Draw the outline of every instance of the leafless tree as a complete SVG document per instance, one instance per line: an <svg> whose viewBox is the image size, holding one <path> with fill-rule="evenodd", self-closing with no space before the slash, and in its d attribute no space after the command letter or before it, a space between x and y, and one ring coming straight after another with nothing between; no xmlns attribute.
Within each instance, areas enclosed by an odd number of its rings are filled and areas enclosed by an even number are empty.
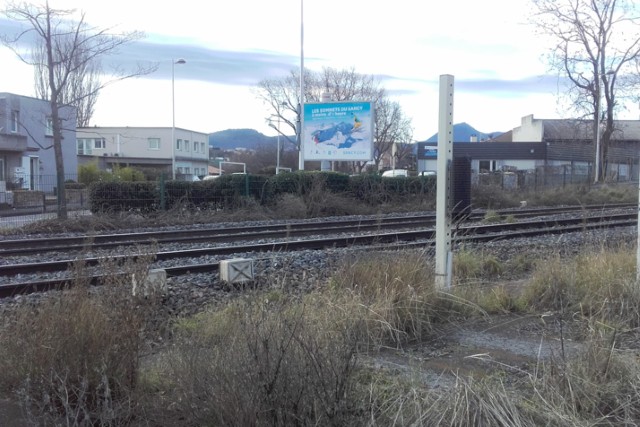
<svg viewBox="0 0 640 427"><path fill-rule="evenodd" d="M333 102L348 101L372 101L375 110L374 161L378 164L380 160L391 148L394 142L403 142L410 141L412 133L411 122L404 114L399 104L389 100L385 90L381 88L374 76L357 73L354 69L339 70L332 68L325 68L319 72L305 70L304 79L304 102L318 102L322 100L324 93L328 94ZM272 112L271 117L279 117L285 129L279 132L298 149L297 142L287 137L288 129L296 133L296 122L298 117L299 91L299 71L292 71L289 75L283 78L262 80L258 85L257 96L270 106ZM361 172L367 162L354 162L352 166L357 172Z"/></svg>
<svg viewBox="0 0 640 427"><path fill-rule="evenodd" d="M600 131L600 153L594 153L594 157L599 155L599 163L605 167L601 168L597 181L606 177L606 164L607 154L614 131L614 114L623 104L618 101L628 97L634 97L638 87L638 65L640 58L640 17L635 2L624 0L531 0L536 11L531 20L543 34L551 37L552 43L549 65L562 76L567 78L570 86L568 94L571 104L578 113L591 118L593 125L592 135L595 141Z"/></svg>
<svg viewBox="0 0 640 427"><path fill-rule="evenodd" d="M95 106L101 86L101 78L102 68L99 58L88 59L88 52L79 51L75 60L74 71L68 75L68 83L65 89L61 94L61 104L66 105L73 105L76 110L76 127L88 127L95 110ZM38 40L39 44L32 51L36 96L42 99L49 99L49 85L46 47L43 40Z"/></svg>
<svg viewBox="0 0 640 427"><path fill-rule="evenodd" d="M139 32L115 32L112 28L102 29L92 27L85 22L85 14L81 12L77 15L75 10L53 9L46 0L44 4L10 3L3 12L8 18L25 24L25 30L14 36L2 36L2 43L13 50L22 61L34 67L37 76L36 85L39 95L50 102L57 181L58 199L57 214L60 219L67 219L67 211L64 187L65 177L62 144L62 133L66 119L60 114L63 107L70 105L79 109L78 114L83 122L90 119L98 92L108 83L153 72L154 67L148 68L139 67L132 72L115 71L110 81L105 83L99 83L95 73L99 70L100 58L116 52L118 48L141 38L143 34ZM19 48L22 41L35 47L31 56L27 55ZM75 141L66 141L67 144L75 144ZM76 123L66 125L75 127Z"/></svg>

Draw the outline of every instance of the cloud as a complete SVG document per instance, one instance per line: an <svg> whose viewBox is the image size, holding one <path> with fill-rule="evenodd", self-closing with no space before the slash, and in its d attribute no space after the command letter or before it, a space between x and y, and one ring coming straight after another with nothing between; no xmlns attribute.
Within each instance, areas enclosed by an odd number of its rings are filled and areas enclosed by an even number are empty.
<svg viewBox="0 0 640 427"><path fill-rule="evenodd" d="M146 77L150 79L171 79L171 60L182 58L187 62L183 65L176 65L175 73L179 73L181 79L185 79L204 82L232 85L256 85L261 79L281 77L289 73L291 69L295 68L298 60L295 56L273 52L259 51L232 51L209 48L192 44L164 44L143 40L124 46L116 56L108 59L120 66L131 67L138 63L158 64L158 71Z"/></svg>
<svg viewBox="0 0 640 427"><path fill-rule="evenodd" d="M532 76L520 79L511 80L499 79L456 79L455 84L456 89L464 92L483 93L494 93L498 95L516 96L520 97L529 94L544 94L556 92L561 82L557 76L549 75L543 75L539 76Z"/></svg>

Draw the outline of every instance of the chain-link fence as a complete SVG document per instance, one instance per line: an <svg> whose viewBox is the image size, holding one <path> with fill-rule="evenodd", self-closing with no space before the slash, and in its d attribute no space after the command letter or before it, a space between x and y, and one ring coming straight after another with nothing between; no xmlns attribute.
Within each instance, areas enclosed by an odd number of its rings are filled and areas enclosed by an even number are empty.
<svg viewBox="0 0 640 427"><path fill-rule="evenodd" d="M486 173L472 173L472 184L482 186L496 186L507 190L525 190L534 191L576 185L592 185L595 180L591 166L559 165L561 166L544 166L530 170L502 171ZM638 178L637 166L616 165L615 170L607 170L605 182L612 183L637 182Z"/></svg>
<svg viewBox="0 0 640 427"><path fill-rule="evenodd" d="M36 176L23 173L9 176L5 181L0 181L0 228L18 227L37 220L56 218L57 214L59 201L58 197L57 180L56 175L40 175ZM65 196L67 208L71 216L88 214L89 202L88 190L85 186L77 184L77 176L66 176L65 181Z"/></svg>

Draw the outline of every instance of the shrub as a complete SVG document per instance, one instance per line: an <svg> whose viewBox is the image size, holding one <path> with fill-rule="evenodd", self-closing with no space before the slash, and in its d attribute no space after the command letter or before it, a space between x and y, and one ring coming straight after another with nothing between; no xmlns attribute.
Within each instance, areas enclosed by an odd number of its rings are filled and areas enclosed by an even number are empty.
<svg viewBox="0 0 640 427"><path fill-rule="evenodd" d="M598 319L603 322L633 327L640 327L640 291L636 282L635 254L627 249L604 249L588 251L571 259L558 255L553 256L536 267L529 283L525 289L522 297L528 306L542 310L553 310L578 314Z"/></svg>
<svg viewBox="0 0 640 427"><path fill-rule="evenodd" d="M337 328L332 318L324 315L326 308L310 300L304 304L293 302L282 294L271 293L266 295L250 295L231 304L223 310L203 314L182 322L178 329L178 343L162 364L171 381L165 390L178 408L182 423L197 425L245 426L250 425L317 425L338 426L350 424L352 375L355 365L355 344L350 338L349 330Z"/></svg>
<svg viewBox="0 0 640 427"><path fill-rule="evenodd" d="M144 213L152 212L159 207L159 199L158 190L155 183L143 182L96 182L91 185L89 190L90 204L90 208L93 213L106 212L123 212L134 211Z"/></svg>
<svg viewBox="0 0 640 427"><path fill-rule="evenodd" d="M143 172L131 167L127 166L128 167L114 167L113 172L113 176L116 181L133 182L142 182L146 180L146 178Z"/></svg>
<svg viewBox="0 0 640 427"><path fill-rule="evenodd" d="M147 314L154 310L148 301L131 298L129 277L133 274L140 278L148 269L150 258L144 256L135 261L131 259L117 265L112 261L106 261L101 265L107 276L103 285L97 293L87 286L85 267L81 260L74 265L75 273L71 289L48 295L35 306L22 305L7 319L0 332L0 392L17 397L35 425L65 425L88 426L128 425L137 415L136 397L138 382L138 353L142 342L140 334Z"/></svg>
<svg viewBox="0 0 640 427"><path fill-rule="evenodd" d="M435 289L433 268L421 253L403 253L402 258L395 254L367 253L367 255L345 260L342 266L338 268L332 279L332 287L335 292L336 305L343 306L345 311L365 321L363 342L374 346L391 345L399 346L406 342L426 337L432 328L432 324L438 320L440 307L441 297ZM360 315L354 314L364 310Z"/></svg>
<svg viewBox="0 0 640 427"><path fill-rule="evenodd" d="M87 185L103 180L105 173L98 168L97 162L92 162L78 167L78 182Z"/></svg>

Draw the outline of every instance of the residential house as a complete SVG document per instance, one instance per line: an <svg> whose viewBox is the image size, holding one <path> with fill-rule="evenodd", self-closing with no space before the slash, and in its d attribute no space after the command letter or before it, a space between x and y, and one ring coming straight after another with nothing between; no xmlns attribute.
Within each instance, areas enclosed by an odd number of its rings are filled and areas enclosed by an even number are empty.
<svg viewBox="0 0 640 427"><path fill-rule="evenodd" d="M50 103L45 100L8 93L0 93L0 203L6 196L6 192L21 189L42 191L54 194L56 185L56 169ZM73 107L66 106L59 109L62 132L62 156L65 179L76 179L78 162L75 151L76 127L76 113Z"/></svg>
<svg viewBox="0 0 640 427"><path fill-rule="evenodd" d="M135 167L141 169L150 169L167 174L168 178L172 178L174 169L176 179L189 180L208 174L208 163L209 157L208 134L202 133L180 128L164 127L85 127L77 129L77 150L78 160L81 165L95 162L101 170L111 171L114 167L123 166ZM172 145L172 136L176 138Z"/></svg>

